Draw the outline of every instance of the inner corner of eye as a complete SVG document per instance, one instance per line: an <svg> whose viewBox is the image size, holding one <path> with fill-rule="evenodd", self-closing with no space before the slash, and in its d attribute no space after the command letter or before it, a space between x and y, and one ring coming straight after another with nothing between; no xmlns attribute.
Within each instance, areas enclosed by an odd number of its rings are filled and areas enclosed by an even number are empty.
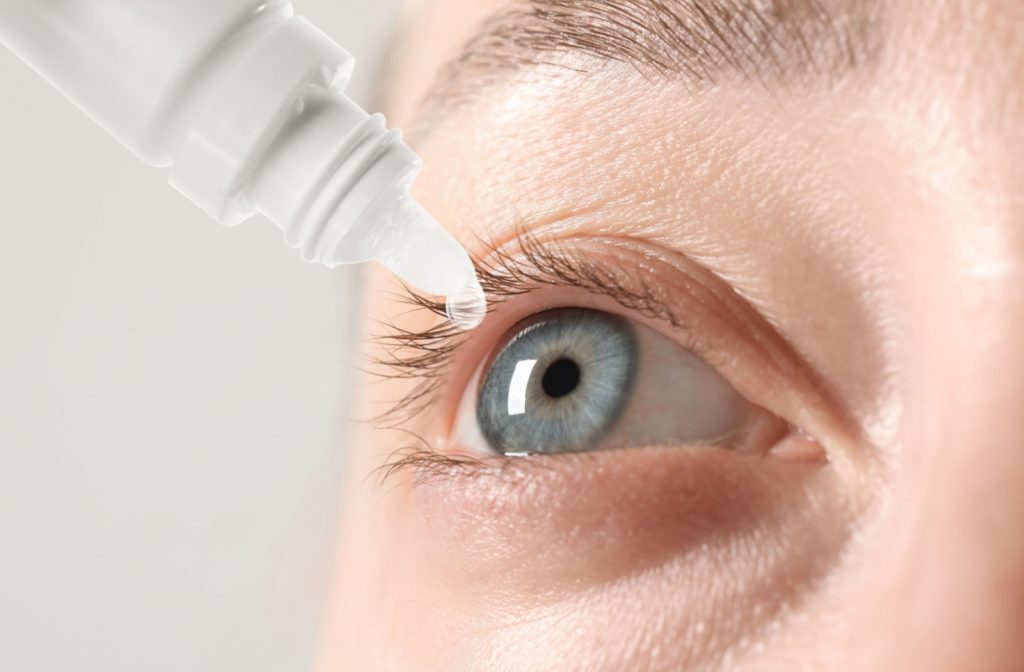
<svg viewBox="0 0 1024 672"><path fill-rule="evenodd" d="M745 404L739 394L708 364L674 340L623 316L586 308L560 308L531 315L511 328L479 368L464 393L457 412L455 439L464 449L478 455L550 455L642 446L707 443L743 430Z"/></svg>

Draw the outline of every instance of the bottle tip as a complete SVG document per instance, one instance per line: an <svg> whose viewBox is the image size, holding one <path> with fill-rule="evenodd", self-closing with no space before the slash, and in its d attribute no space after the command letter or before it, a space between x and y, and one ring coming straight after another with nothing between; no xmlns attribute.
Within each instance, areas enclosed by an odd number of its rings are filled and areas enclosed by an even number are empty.
<svg viewBox="0 0 1024 672"><path fill-rule="evenodd" d="M473 282L466 292L446 296L446 314L450 322L457 327L464 330L472 330L479 326L485 318L487 311L487 302L486 297L478 281L474 278Z"/></svg>
<svg viewBox="0 0 1024 672"><path fill-rule="evenodd" d="M446 297L446 315L453 325L464 330L473 330L481 324L487 313L487 300L476 274L473 263L467 251L403 188L398 194L390 194L384 201L386 209L378 213L371 242L373 256L408 284L424 293Z"/></svg>

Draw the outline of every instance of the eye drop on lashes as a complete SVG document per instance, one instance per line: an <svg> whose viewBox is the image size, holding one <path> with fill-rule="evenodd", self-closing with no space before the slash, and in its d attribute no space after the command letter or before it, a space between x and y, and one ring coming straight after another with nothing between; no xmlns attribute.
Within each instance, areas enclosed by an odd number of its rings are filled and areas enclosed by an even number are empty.
<svg viewBox="0 0 1024 672"><path fill-rule="evenodd" d="M294 16L291 0L176 0L156 3L133 0L4 0L0 5L0 40L147 164L170 169L170 184L221 223L232 226L259 212L283 229L286 244L299 249L304 260L333 266L378 260L415 288L434 295L449 296L449 317L462 328L476 327L486 306L469 255L408 192L423 163L403 142L401 131L386 129L383 116L368 114L344 93L355 59L305 19Z"/></svg>

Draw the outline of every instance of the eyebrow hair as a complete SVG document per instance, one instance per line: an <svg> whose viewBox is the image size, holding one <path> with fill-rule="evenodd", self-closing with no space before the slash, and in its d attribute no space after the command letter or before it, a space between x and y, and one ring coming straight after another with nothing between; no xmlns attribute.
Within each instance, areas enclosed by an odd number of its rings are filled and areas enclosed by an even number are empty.
<svg viewBox="0 0 1024 672"><path fill-rule="evenodd" d="M693 92L733 76L765 84L803 77L834 77L851 71L870 60L877 49L878 27L874 0L513 0L510 6L488 19L455 60L444 67L437 85L428 98L427 104L449 104L472 97L487 82L529 66L550 65L586 72L593 63L625 63L650 80L679 79Z"/></svg>

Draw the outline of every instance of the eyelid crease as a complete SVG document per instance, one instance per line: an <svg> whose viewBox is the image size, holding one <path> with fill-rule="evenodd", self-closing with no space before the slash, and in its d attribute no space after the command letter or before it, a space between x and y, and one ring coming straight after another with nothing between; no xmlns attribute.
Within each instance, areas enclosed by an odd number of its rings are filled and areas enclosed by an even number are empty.
<svg viewBox="0 0 1024 672"><path fill-rule="evenodd" d="M627 286L616 277L615 271L589 260L583 255L558 242L543 242L525 229L518 229L510 245L482 244L483 253L473 256L477 273L488 300L488 312L507 299L529 293L545 286L567 286L610 297L625 308L644 316L666 322L675 328L681 324L665 301L641 278L637 287ZM427 409L434 401L455 354L470 337L445 319L435 326L421 331L403 329L392 322L382 324L383 333L371 338L370 342L380 347L386 354L371 359L370 373L382 379L419 380L412 389L383 413L369 420L380 429L400 428ZM403 291L396 298L417 310L426 310L443 319L446 315L444 301L422 295L404 284Z"/></svg>

